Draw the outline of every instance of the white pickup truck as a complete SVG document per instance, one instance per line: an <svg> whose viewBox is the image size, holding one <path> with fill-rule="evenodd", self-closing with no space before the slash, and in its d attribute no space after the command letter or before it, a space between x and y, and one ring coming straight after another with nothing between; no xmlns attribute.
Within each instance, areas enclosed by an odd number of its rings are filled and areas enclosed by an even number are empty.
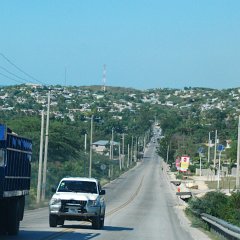
<svg viewBox="0 0 240 240"><path fill-rule="evenodd" d="M64 221L67 220L90 221L93 228L98 229L102 228L104 225L105 211L106 207L103 195L105 195L105 190L102 190L101 186L98 180L91 178L68 177L62 179L59 184L56 190L49 203L49 223L50 227L57 227L57 225L64 225Z"/></svg>

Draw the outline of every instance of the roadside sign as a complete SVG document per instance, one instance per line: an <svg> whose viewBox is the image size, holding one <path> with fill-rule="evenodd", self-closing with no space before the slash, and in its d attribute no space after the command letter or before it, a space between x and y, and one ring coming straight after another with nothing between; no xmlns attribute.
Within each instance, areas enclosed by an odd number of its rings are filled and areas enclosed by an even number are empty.
<svg viewBox="0 0 240 240"><path fill-rule="evenodd" d="M199 147L198 149L198 153L203 153L203 147Z"/></svg>
<svg viewBox="0 0 240 240"><path fill-rule="evenodd" d="M225 149L224 145L220 144L217 146L217 150L219 151L223 151Z"/></svg>
<svg viewBox="0 0 240 240"><path fill-rule="evenodd" d="M177 170L179 171L181 166L181 159L178 157L177 157L175 162Z"/></svg>
<svg viewBox="0 0 240 240"><path fill-rule="evenodd" d="M190 157L188 156L182 156L181 159L181 171L186 172L188 169L190 162Z"/></svg>
<svg viewBox="0 0 240 240"><path fill-rule="evenodd" d="M104 171L106 169L106 165L105 164L101 164L100 168L102 168L100 169Z"/></svg>

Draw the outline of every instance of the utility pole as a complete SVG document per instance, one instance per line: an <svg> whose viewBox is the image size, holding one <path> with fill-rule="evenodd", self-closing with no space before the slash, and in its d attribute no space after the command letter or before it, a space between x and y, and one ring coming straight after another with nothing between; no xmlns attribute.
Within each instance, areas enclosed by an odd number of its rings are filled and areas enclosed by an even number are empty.
<svg viewBox="0 0 240 240"><path fill-rule="evenodd" d="M220 182L221 172L220 174L221 168L221 151L219 151L219 155L218 168L218 175L217 188L219 191L220 187Z"/></svg>
<svg viewBox="0 0 240 240"><path fill-rule="evenodd" d="M109 165L108 174L109 180L111 176L111 165L109 161ZM112 160L111 157L111 146L112 148L111 143L111 139L110 141L109 154L109 160L110 161Z"/></svg>
<svg viewBox="0 0 240 240"><path fill-rule="evenodd" d="M93 128L93 116L92 114L91 120L91 124L90 139L90 152L89 167L89 178L91 178L92 170L92 142Z"/></svg>
<svg viewBox="0 0 240 240"><path fill-rule="evenodd" d="M217 153L216 155L217 151L217 141L218 143L217 138L217 130L215 130L215 140L214 153L214 170L216 166L216 157Z"/></svg>
<svg viewBox="0 0 240 240"><path fill-rule="evenodd" d="M138 138L136 135L136 140L135 153L135 160L137 163L138 158L137 153L138 155Z"/></svg>
<svg viewBox="0 0 240 240"><path fill-rule="evenodd" d="M85 133L84 137L85 135L85 139L84 143L85 141L84 148L85 152L84 165L84 175L86 178L86 157L87 143L87 134Z"/></svg>
<svg viewBox="0 0 240 240"><path fill-rule="evenodd" d="M168 144L167 151L167 157L166 162L168 165L169 152L169 146Z"/></svg>
<svg viewBox="0 0 240 240"><path fill-rule="evenodd" d="M48 146L49 124L49 120L50 104L50 90L48 93L48 97L47 114L46 126L45 141L44 158L43 175L43 183L42 187L43 185L42 192L42 201L46 200L45 199L46 185L47 169L47 164L48 150Z"/></svg>
<svg viewBox="0 0 240 240"><path fill-rule="evenodd" d="M130 151L130 145L128 143L128 152L127 165L127 169L129 167L129 163Z"/></svg>
<svg viewBox="0 0 240 240"><path fill-rule="evenodd" d="M122 137L122 161L123 159L122 164L124 168L125 155L124 153L125 151L124 147L125 141L124 137L125 139L125 135L123 132Z"/></svg>
<svg viewBox="0 0 240 240"><path fill-rule="evenodd" d="M221 154L225 147L224 146L220 144L221 145L218 145L219 156L218 167L218 176L217 189L219 190L220 189L220 185L221 171Z"/></svg>
<svg viewBox="0 0 240 240"><path fill-rule="evenodd" d="M132 135L131 148L131 154L130 161L130 165L132 165L133 155L133 137Z"/></svg>
<svg viewBox="0 0 240 240"><path fill-rule="evenodd" d="M199 153L200 161L200 176L202 176L202 153Z"/></svg>
<svg viewBox="0 0 240 240"><path fill-rule="evenodd" d="M210 142L211 138L210 140L211 135L210 137L210 132L209 132L208 145L208 164L210 161Z"/></svg>
<svg viewBox="0 0 240 240"><path fill-rule="evenodd" d="M122 161L121 154L121 150L120 141L119 143L119 168L121 172L122 168Z"/></svg>
<svg viewBox="0 0 240 240"><path fill-rule="evenodd" d="M40 203L41 191L42 172L42 165L43 149L43 143L44 127L44 110L42 110L41 117L41 129L40 142L39 159L38 177L37 192L37 197L36 201L38 205Z"/></svg>
<svg viewBox="0 0 240 240"><path fill-rule="evenodd" d="M113 161L114 158L114 128L112 128L112 133L111 146L111 155Z"/></svg>
<svg viewBox="0 0 240 240"><path fill-rule="evenodd" d="M239 163L240 165L240 117L239 115L238 126L238 136L237 151L237 165L236 180L236 188L238 191L239 187L239 169L240 171L239 167L240 169Z"/></svg>
<svg viewBox="0 0 240 240"><path fill-rule="evenodd" d="M144 140L143 147L143 154L145 152L146 144L146 134L145 133L144 138L143 142Z"/></svg>

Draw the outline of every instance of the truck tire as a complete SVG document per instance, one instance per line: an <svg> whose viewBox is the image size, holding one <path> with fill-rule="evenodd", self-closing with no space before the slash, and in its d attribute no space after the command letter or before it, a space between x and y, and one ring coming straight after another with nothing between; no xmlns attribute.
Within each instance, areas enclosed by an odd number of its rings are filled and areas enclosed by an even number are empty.
<svg viewBox="0 0 240 240"><path fill-rule="evenodd" d="M93 217L92 222L92 227L95 229L100 229L101 227L101 221L100 216L95 216L97 217Z"/></svg>
<svg viewBox="0 0 240 240"><path fill-rule="evenodd" d="M14 200L10 200L8 206L7 205L8 210L7 221L7 229L8 235L17 235L19 231L20 220L19 219L19 203L18 199L12 199Z"/></svg>
<svg viewBox="0 0 240 240"><path fill-rule="evenodd" d="M55 215L50 214L49 217L49 226L52 227L57 227L58 219L59 218Z"/></svg>
<svg viewBox="0 0 240 240"><path fill-rule="evenodd" d="M5 205L3 200L2 202L1 200L0 205L0 214L1 212L0 217L0 235L5 234L6 234L7 226L6 218L7 214L7 210Z"/></svg>
<svg viewBox="0 0 240 240"><path fill-rule="evenodd" d="M58 225L59 225L63 226L64 224L65 219L61 217L59 219L58 217L57 224Z"/></svg>
<svg viewBox="0 0 240 240"><path fill-rule="evenodd" d="M23 196L19 198L19 220L22 221L23 219L24 214L25 202L25 196Z"/></svg>

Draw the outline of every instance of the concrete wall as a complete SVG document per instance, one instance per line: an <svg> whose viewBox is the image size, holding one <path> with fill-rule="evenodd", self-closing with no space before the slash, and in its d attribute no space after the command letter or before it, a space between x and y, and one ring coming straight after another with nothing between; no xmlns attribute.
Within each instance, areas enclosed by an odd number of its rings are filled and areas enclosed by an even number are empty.
<svg viewBox="0 0 240 240"><path fill-rule="evenodd" d="M215 174L215 172L210 170L211 169L202 169L201 174L201 176L214 176ZM196 175L199 175L200 177L200 169L196 169Z"/></svg>

